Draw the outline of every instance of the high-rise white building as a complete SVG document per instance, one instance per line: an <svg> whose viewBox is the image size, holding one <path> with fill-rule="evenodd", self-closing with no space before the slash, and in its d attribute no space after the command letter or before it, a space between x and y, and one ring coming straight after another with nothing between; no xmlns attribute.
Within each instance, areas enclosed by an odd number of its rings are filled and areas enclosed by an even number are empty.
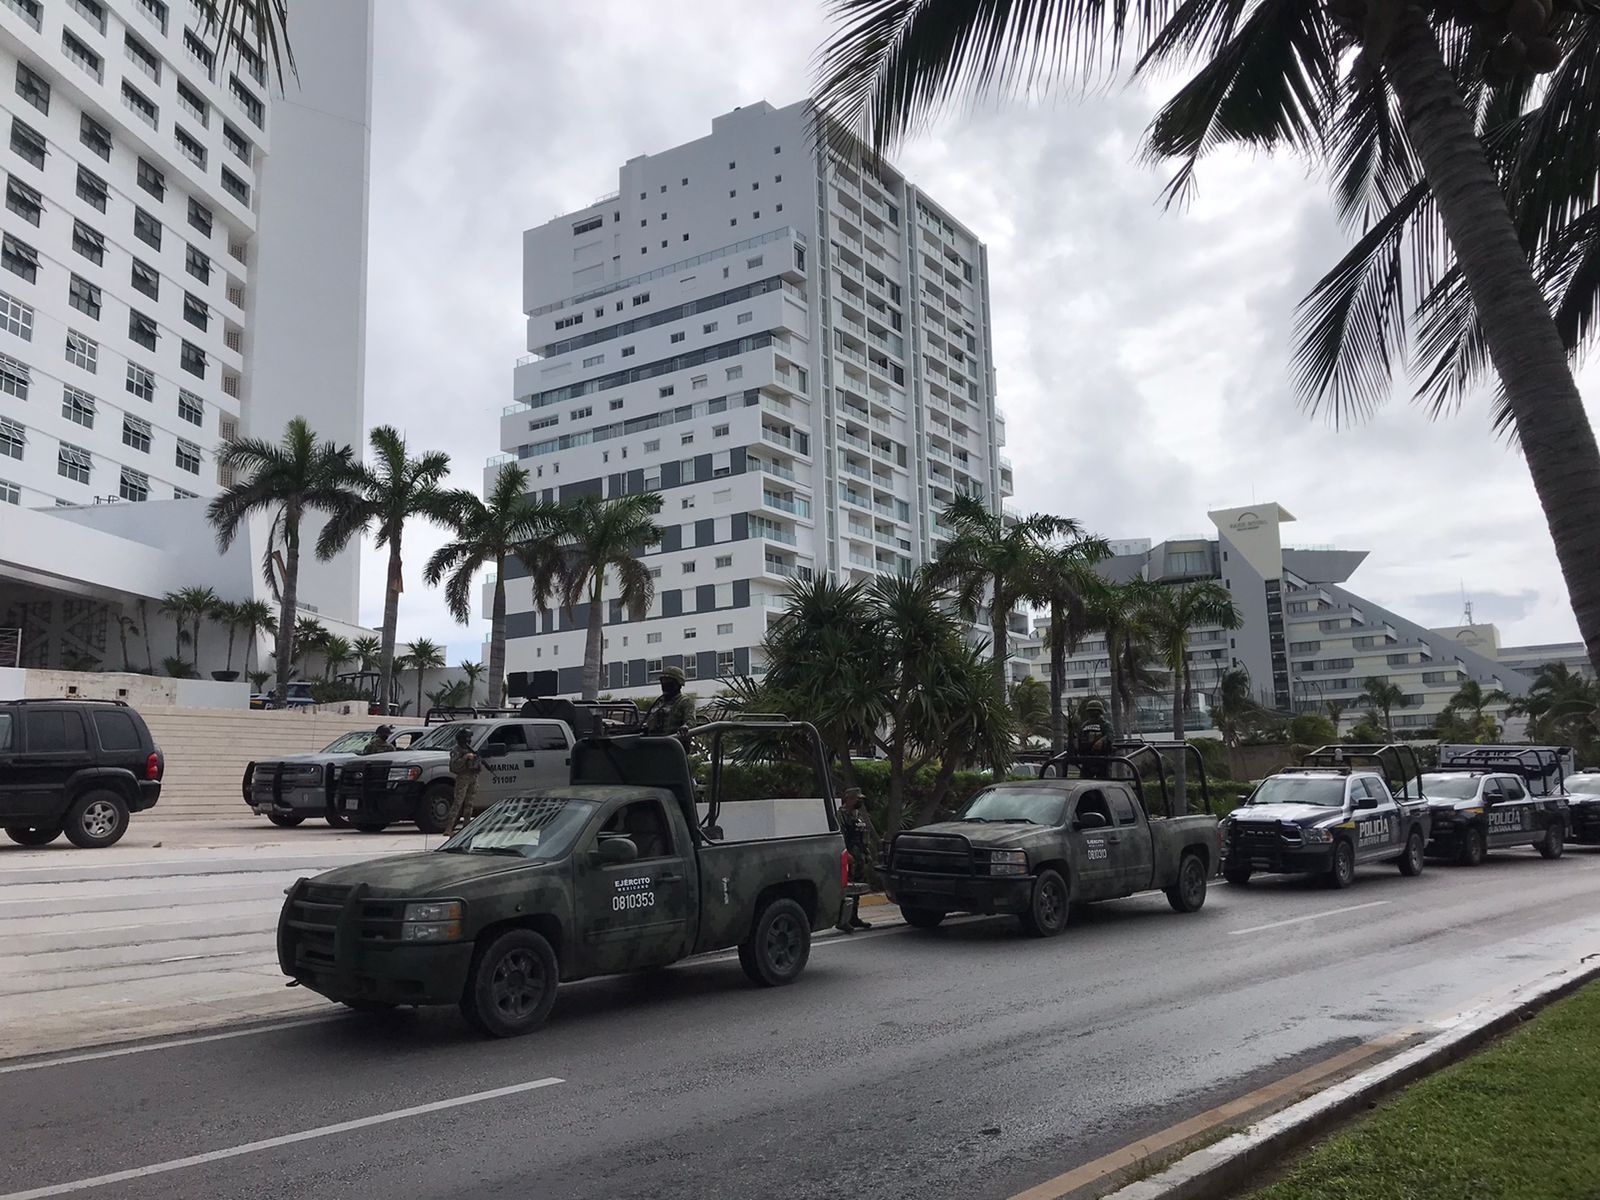
<svg viewBox="0 0 1600 1200"><path fill-rule="evenodd" d="M321 437L360 446L362 434L372 0L294 0L291 29L299 70L281 95L269 65L242 44L223 50L188 0L0 0L0 117L6 138L3 256L0 260L0 628L20 630L24 666L104 659L107 623L142 597L197 583L232 599L257 590L264 529L251 528L240 552L219 560L204 520L204 501L231 482L214 462L218 445L243 435L277 441L291 416L305 415ZM328 621L354 622L358 603L358 555L353 551L331 564L307 562L301 587L308 608Z"/></svg>
<svg viewBox="0 0 1600 1200"><path fill-rule="evenodd" d="M602 686L615 694L649 687L663 666L681 665L702 694L715 689L713 678L761 671L759 645L791 582L825 571L844 578L908 571L930 558L942 533L936 513L959 492L980 495L997 508L1012 489L1011 464L996 452L1006 437L995 399L986 250L969 229L892 168L863 166L814 145L805 104L776 109L763 101L717 117L707 137L623 164L616 193L524 233L524 297L530 353L514 368L514 401L501 419L502 454L487 464L486 483L509 461L528 469L531 489L547 499L660 491L665 539L647 556L658 590L647 620L635 622L609 603ZM562 693L580 688L587 611L539 610L529 582L516 567L508 573L508 668L558 671Z"/></svg>

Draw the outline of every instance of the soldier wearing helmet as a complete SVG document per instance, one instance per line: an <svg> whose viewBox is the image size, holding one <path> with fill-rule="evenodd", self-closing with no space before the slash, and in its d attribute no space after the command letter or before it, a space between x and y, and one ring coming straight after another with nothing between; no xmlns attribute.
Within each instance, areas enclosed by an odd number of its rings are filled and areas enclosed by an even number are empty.
<svg viewBox="0 0 1600 1200"><path fill-rule="evenodd" d="M644 717L644 734L651 736L685 736L695 717L695 704L692 698L682 692L687 677L679 666L667 666L659 673L661 695L653 701Z"/></svg>
<svg viewBox="0 0 1600 1200"><path fill-rule="evenodd" d="M1090 699L1085 703L1076 741L1077 756L1082 760L1082 774L1085 778L1106 777L1103 773L1107 765L1104 760L1114 753L1115 735L1111 724L1105 715L1103 703L1096 699Z"/></svg>
<svg viewBox="0 0 1600 1200"><path fill-rule="evenodd" d="M393 727L386 724L378 727L361 751L361 755L369 755L396 752L397 748L392 740Z"/></svg>

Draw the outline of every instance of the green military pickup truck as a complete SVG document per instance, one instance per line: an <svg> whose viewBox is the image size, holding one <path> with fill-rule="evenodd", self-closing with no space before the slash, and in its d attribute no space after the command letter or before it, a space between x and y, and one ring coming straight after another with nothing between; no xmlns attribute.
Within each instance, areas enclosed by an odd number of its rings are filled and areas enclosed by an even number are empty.
<svg viewBox="0 0 1600 1200"><path fill-rule="evenodd" d="M773 987L794 981L807 962L812 932L835 924L840 913L847 863L819 738L809 724L767 719L723 721L696 727L693 737L709 749L711 786L702 802L681 740L637 735L586 738L574 744L569 784L530 788L500 801L436 851L380 859L300 880L289 889L277 928L280 968L296 983L360 1011L453 1003L483 1033L501 1038L530 1032L546 1021L560 982L660 967L691 955L737 946L744 973L755 983ZM815 768L817 785L809 800L721 800L722 758L735 753L747 758L756 738L773 753L799 756Z"/></svg>

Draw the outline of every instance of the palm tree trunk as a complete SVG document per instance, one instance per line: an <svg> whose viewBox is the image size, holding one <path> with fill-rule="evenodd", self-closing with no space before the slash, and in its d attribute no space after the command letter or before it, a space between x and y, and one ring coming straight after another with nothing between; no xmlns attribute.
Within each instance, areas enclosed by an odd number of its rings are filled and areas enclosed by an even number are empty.
<svg viewBox="0 0 1600 1200"><path fill-rule="evenodd" d="M492 602L491 627L487 698L489 707L498 708L504 705L505 671L505 640L506 606L504 583L504 558L496 558L496 575Z"/></svg>
<svg viewBox="0 0 1600 1200"><path fill-rule="evenodd" d="M1507 211L1505 200L1433 33L1419 9L1403 7L1384 57L1385 74L1397 97L1406 128L1478 313L1490 356L1504 388L1535 489L1541 503L1590 661L1600 669L1600 526L1600 452L1558 332Z"/></svg>
<svg viewBox="0 0 1600 1200"><path fill-rule="evenodd" d="M957 758L951 754L943 757L933 785L918 814L917 825L929 824L934 820L948 793L957 767Z"/></svg>
<svg viewBox="0 0 1600 1200"><path fill-rule="evenodd" d="M141 597L137 603L137 608L147 660L147 670L153 675L153 652L151 646L149 626L146 600Z"/></svg>
<svg viewBox="0 0 1600 1200"><path fill-rule="evenodd" d="M1000 695L1004 697L1008 694L1007 665L1008 630L1007 614L1000 601L1001 599L997 592L991 607L991 627L993 662L993 667Z"/></svg>
<svg viewBox="0 0 1600 1200"><path fill-rule="evenodd" d="M394 693L394 656L398 615L398 606L403 578L400 536L397 532L390 541L387 580L380 650L380 702L385 713Z"/></svg>
<svg viewBox="0 0 1600 1200"><path fill-rule="evenodd" d="M603 610L601 596L604 574L597 570L591 587L582 688L582 698L588 701L597 700L599 693L603 648Z"/></svg>
<svg viewBox="0 0 1600 1200"><path fill-rule="evenodd" d="M285 514L283 528L285 546L282 587L280 593L280 616L275 652L276 682L275 698L278 706L286 706L287 686L292 669L297 601L300 540L299 515L296 511Z"/></svg>
<svg viewBox="0 0 1600 1200"><path fill-rule="evenodd" d="M1058 754L1065 748L1064 688L1065 684L1066 650L1064 634L1064 611L1057 606L1052 610L1051 623L1052 642L1050 667L1052 752Z"/></svg>
<svg viewBox="0 0 1600 1200"><path fill-rule="evenodd" d="M418 674L417 681L417 715L425 715L422 705L426 666L424 662L418 660L417 667Z"/></svg>
<svg viewBox="0 0 1600 1200"><path fill-rule="evenodd" d="M131 672L128 650L127 641L127 625L125 619L119 618L119 637L121 648L124 672Z"/></svg>
<svg viewBox="0 0 1600 1200"><path fill-rule="evenodd" d="M203 611L196 611L194 615L194 621L192 633L192 645L197 676L199 674L200 663L199 644L199 639L201 626L205 618Z"/></svg>
<svg viewBox="0 0 1600 1200"><path fill-rule="evenodd" d="M235 651L235 644L237 629L237 625L229 624L228 629L227 655L225 672L231 674L232 670L232 658Z"/></svg>
<svg viewBox="0 0 1600 1200"><path fill-rule="evenodd" d="M1175 680L1174 709L1174 736L1178 744L1174 767L1174 788L1175 800L1171 815L1184 815L1187 811L1185 729L1187 708L1190 697L1190 686L1186 655L1186 641L1180 641Z"/></svg>

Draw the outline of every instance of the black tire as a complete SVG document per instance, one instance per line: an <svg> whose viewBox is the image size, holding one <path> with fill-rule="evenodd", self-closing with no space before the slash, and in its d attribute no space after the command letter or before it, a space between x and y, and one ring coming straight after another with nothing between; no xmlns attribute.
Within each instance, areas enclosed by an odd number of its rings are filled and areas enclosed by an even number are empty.
<svg viewBox="0 0 1600 1200"><path fill-rule="evenodd" d="M810 921L801 905L793 899L781 897L769 901L757 916L750 936L739 948L739 960L746 975L752 982L765 987L784 986L797 978L808 961L811 939Z"/></svg>
<svg viewBox="0 0 1600 1200"><path fill-rule="evenodd" d="M114 792L96 789L82 795L69 807L63 828L69 840L79 848L107 848L120 840L127 830L130 814L126 801Z"/></svg>
<svg viewBox="0 0 1600 1200"><path fill-rule="evenodd" d="M1329 886L1336 890L1342 890L1349 887L1354 880L1355 874L1355 854L1353 844L1347 840L1340 840L1335 845L1333 863L1326 877Z"/></svg>
<svg viewBox="0 0 1600 1200"><path fill-rule="evenodd" d="M348 828L350 823L346 815L330 803L325 809L324 818L328 826L337 829Z"/></svg>
<svg viewBox="0 0 1600 1200"><path fill-rule="evenodd" d="M1462 843L1458 855L1458 863L1463 866L1472 867L1482 865L1487 855L1486 833L1480 828L1468 829L1465 839Z"/></svg>
<svg viewBox="0 0 1600 1200"><path fill-rule="evenodd" d="M27 847L41 847L49 844L59 837L63 830L61 826L43 827L7 826L5 831L10 840L19 845Z"/></svg>
<svg viewBox="0 0 1600 1200"><path fill-rule="evenodd" d="M1247 867L1229 867L1224 870L1224 878L1227 883L1234 886L1243 886L1248 884L1252 876L1252 870Z"/></svg>
<svg viewBox="0 0 1600 1200"><path fill-rule="evenodd" d="M368 833L375 833L382 832L388 828L388 822L360 820L351 820L350 825L359 832Z"/></svg>
<svg viewBox="0 0 1600 1200"><path fill-rule="evenodd" d="M386 1013L395 1010L398 1006L393 1003L360 998L349 998L340 1000L340 1003L354 1012L365 1014L373 1014Z"/></svg>
<svg viewBox="0 0 1600 1200"><path fill-rule="evenodd" d="M305 816L298 814L287 814L269 813L268 818L271 823L282 828L296 828L304 822Z"/></svg>
<svg viewBox="0 0 1600 1200"><path fill-rule="evenodd" d="M1058 871L1047 869L1040 873L1035 883L1029 908L1022 916L1022 927L1028 935L1041 938L1057 936L1067 927L1069 911L1069 892L1065 881Z"/></svg>
<svg viewBox="0 0 1600 1200"><path fill-rule="evenodd" d="M1547 826L1543 839L1534 844L1541 856L1548 860L1560 859L1564 852L1564 830L1562 822L1556 821Z"/></svg>
<svg viewBox="0 0 1600 1200"><path fill-rule="evenodd" d="M416 819L417 828L428 835L445 833L454 803L454 789L452 784L436 783L428 787L424 792Z"/></svg>
<svg viewBox="0 0 1600 1200"><path fill-rule="evenodd" d="M901 913L908 926L920 929L930 929L938 927L947 916L945 912L938 910L901 906Z"/></svg>
<svg viewBox="0 0 1600 1200"><path fill-rule="evenodd" d="M1421 874L1425 865L1425 844L1420 830L1414 828L1408 836L1405 849L1398 862L1400 873L1406 877L1415 877Z"/></svg>
<svg viewBox="0 0 1600 1200"><path fill-rule="evenodd" d="M1207 891L1208 875L1204 861L1198 853L1190 852L1183 855L1180 862L1177 879L1173 886L1165 891L1172 910L1182 913L1198 912L1204 905Z"/></svg>
<svg viewBox="0 0 1600 1200"><path fill-rule="evenodd" d="M476 949L459 1006L468 1023L489 1037L503 1038L528 1034L543 1025L554 1003L559 980L558 960L545 937L529 929L509 929Z"/></svg>

